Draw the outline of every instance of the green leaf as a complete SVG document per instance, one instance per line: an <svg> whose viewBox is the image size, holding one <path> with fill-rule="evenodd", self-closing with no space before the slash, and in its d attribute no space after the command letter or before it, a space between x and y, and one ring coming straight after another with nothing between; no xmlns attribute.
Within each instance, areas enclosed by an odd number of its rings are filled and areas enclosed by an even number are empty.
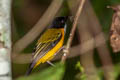
<svg viewBox="0 0 120 80"><path fill-rule="evenodd" d="M76 70L77 68L81 71L80 72L84 73L84 68L81 66L80 62L77 62L76 66Z"/></svg>
<svg viewBox="0 0 120 80"><path fill-rule="evenodd" d="M24 77L21 77L16 80L62 80L63 75L64 73L64 69L65 69L63 64L59 63L60 64L56 64L55 67L51 67L44 70L39 73L33 75L26 77L28 76Z"/></svg>

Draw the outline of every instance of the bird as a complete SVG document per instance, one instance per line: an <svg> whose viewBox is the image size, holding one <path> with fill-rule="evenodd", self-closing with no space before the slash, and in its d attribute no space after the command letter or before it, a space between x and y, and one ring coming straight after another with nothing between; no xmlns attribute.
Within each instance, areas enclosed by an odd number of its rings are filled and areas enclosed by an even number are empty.
<svg viewBox="0 0 120 80"><path fill-rule="evenodd" d="M33 54L32 60L29 66L29 68L26 73L26 75L29 75L32 71L34 69L42 63L45 63L46 62L50 64L50 65L54 65L49 61L52 60L55 56L62 48L64 43L64 39L67 25L68 17L69 16L61 16L59 17L55 17L55 18L52 22L50 26L43 32L38 40L35 48L35 52Z"/></svg>

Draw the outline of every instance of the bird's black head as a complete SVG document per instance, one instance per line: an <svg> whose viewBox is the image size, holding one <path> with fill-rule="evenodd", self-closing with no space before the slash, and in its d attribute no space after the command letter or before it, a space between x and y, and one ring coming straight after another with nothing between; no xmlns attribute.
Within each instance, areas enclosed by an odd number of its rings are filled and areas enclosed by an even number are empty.
<svg viewBox="0 0 120 80"><path fill-rule="evenodd" d="M52 25L50 26L53 28L64 28L68 18L67 16L63 17L56 17L53 21Z"/></svg>

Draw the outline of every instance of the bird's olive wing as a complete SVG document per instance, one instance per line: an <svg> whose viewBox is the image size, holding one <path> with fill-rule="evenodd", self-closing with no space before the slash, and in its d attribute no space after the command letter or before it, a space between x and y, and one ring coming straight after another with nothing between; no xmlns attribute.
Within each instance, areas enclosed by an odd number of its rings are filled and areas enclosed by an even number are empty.
<svg viewBox="0 0 120 80"><path fill-rule="evenodd" d="M35 53L33 58L35 59L38 55L41 57L43 56L51 49L58 43L61 38L61 34L62 35L60 30L56 29L47 29L49 30L45 31L38 41L36 46Z"/></svg>

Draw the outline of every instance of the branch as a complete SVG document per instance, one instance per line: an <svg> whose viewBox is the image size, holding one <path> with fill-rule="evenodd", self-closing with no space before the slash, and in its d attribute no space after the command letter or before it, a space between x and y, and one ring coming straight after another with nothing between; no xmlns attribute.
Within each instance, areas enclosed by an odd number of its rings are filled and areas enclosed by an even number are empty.
<svg viewBox="0 0 120 80"><path fill-rule="evenodd" d="M93 49L94 48L101 46L102 44L106 44L102 41L99 41L99 45L98 43L97 46L92 46L94 47L89 46L91 43L95 41L94 38L92 38L84 42L79 45L71 47L70 50L70 56L69 54L68 58L71 58L85 54L89 51ZM12 59L13 63L22 64L30 63L32 58L32 53L12 53ZM53 61L61 59L61 56L63 55L59 55L55 56L55 58L53 60ZM97 38L101 38L101 35L103 35L103 33L99 33L101 34L96 35L95 40ZM57 53L59 54L62 52ZM73 53L75 54L72 54Z"/></svg>
<svg viewBox="0 0 120 80"><path fill-rule="evenodd" d="M90 32L89 27L90 26L93 24L89 24L89 17L88 19L86 12L85 14L86 6L88 5L85 4L84 8L81 14L81 16L79 20L78 26L79 36L80 39L79 39L81 43L81 44L87 41L88 40L93 38L93 40L90 41L92 42L88 43L90 44L86 46L93 48L92 49L88 51L84 54L80 56L80 61L84 69L85 74L86 72L87 80L99 80L99 78L97 74L97 70L95 65L94 62L94 57L93 59L94 55L94 50L95 44L94 43L94 39L92 35ZM81 47L85 48L87 47L83 45Z"/></svg>
<svg viewBox="0 0 120 80"><path fill-rule="evenodd" d="M94 39L92 38L88 40L79 45L75 46L70 48L70 56L69 54L68 58L72 58L80 55L86 54L86 53L94 48L101 46L102 44L106 44L102 41L99 41L99 44L96 46L92 46L94 47L89 46L93 41L94 43ZM32 58L32 53L12 53L12 59L13 63L22 64L30 63ZM61 56L63 55L58 55L53 59L54 60L52 61L61 59ZM101 35L104 33L102 33L98 34L95 38L96 39L97 38L101 38ZM59 54L62 52L57 53ZM73 53L75 54L72 54Z"/></svg>
<svg viewBox="0 0 120 80"><path fill-rule="evenodd" d="M71 30L70 35L68 39L68 41L65 49L64 50L64 55L62 57L61 61L64 62L65 62L66 59L69 53L69 49L71 46L71 45L74 35L77 25L79 17L82 11L83 6L85 2L85 0L82 0L79 5L78 10L74 19L73 25Z"/></svg>
<svg viewBox="0 0 120 80"><path fill-rule="evenodd" d="M105 41L106 41L104 36L104 32L103 34L100 35L102 36L95 38L95 44L97 48L99 56L101 60L103 67L104 71L104 75L106 79L107 80L114 80L114 78L112 74L113 74L113 66L112 61L109 50L107 47L107 45ZM89 24L91 24L93 25L88 28L91 30L91 31L94 37L98 34L101 33L102 33L101 26L99 22L97 16L96 18L96 14L95 14L91 5L88 0L87 6L88 5L86 10L86 14L89 16L86 16L90 19ZM98 42L103 41L101 42L105 43L100 46L97 45L102 44ZM108 66L107 68L105 67Z"/></svg>
<svg viewBox="0 0 120 80"><path fill-rule="evenodd" d="M0 0L0 79L2 80L7 80L5 79L10 80L11 80L12 76L11 78L11 62L10 58L11 48L11 25L10 21L11 23L10 19L11 21L10 16L11 10L10 12L11 8L11 0Z"/></svg>
<svg viewBox="0 0 120 80"><path fill-rule="evenodd" d="M40 19L30 31L24 36L19 40L17 41L13 47L13 52L15 52L19 53L25 48L33 41L34 41L45 28L48 24L54 17L55 15L58 11L62 4L63 0L53 0L53 1L44 14Z"/></svg>
<svg viewBox="0 0 120 80"><path fill-rule="evenodd" d="M79 37L78 35L79 41L80 43L83 44L87 42L89 39L89 43L87 45L81 45L81 47L79 47L79 51L78 49L79 54L82 54L80 53L81 49L82 48L86 49L86 46L87 47L88 47L86 52L82 55L80 55L80 57L80 61L84 69L84 71L86 74L87 80L99 80L99 78L97 74L97 70L95 65L94 62L94 57L93 59L95 45L94 44L94 40L92 34L90 32L88 27L93 24L87 25L89 24L89 20L86 13L85 14L86 4L83 5L85 5L81 14L80 18L79 19L78 28L77 28L79 33ZM69 7L71 11L72 15L75 15L76 10L75 10L77 6L78 8L78 2L76 2L80 0L73 0L75 3L76 4L71 6L69 3L69 0L68 3ZM92 48L90 49L89 50L88 48ZM74 51L73 53L75 53Z"/></svg>

